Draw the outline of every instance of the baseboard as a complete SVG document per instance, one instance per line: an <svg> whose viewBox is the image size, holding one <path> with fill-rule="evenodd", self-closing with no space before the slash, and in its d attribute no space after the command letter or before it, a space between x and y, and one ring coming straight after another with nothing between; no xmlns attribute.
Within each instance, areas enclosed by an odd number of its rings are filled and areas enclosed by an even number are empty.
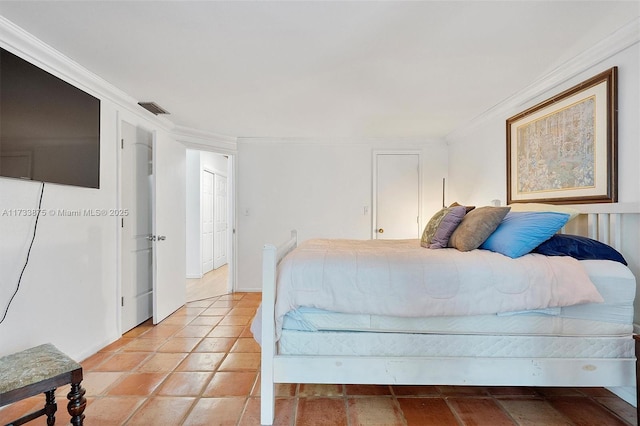
<svg viewBox="0 0 640 426"><path fill-rule="evenodd" d="M637 407L636 394L636 387L611 387L607 389L619 397L635 407Z"/></svg>

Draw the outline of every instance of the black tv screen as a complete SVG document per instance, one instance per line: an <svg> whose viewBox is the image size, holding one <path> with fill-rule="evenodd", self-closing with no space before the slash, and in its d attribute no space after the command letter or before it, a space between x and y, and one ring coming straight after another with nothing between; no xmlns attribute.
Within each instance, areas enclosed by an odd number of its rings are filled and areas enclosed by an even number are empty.
<svg viewBox="0 0 640 426"><path fill-rule="evenodd" d="M93 188L99 188L100 162L100 100L9 52L0 48L0 176Z"/></svg>

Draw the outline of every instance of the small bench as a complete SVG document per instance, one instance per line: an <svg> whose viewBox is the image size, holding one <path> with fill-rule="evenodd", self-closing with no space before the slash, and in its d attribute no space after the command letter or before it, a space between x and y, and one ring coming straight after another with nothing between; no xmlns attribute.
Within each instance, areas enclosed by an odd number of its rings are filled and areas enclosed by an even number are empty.
<svg viewBox="0 0 640 426"><path fill-rule="evenodd" d="M8 424L8 426L21 425L43 415L47 415L47 425L54 425L57 406L55 399L55 390L60 386L71 384L71 389L67 396L69 401L67 406L72 425L82 425L85 417L83 413L87 402L84 397L85 391L80 384L83 378L82 366L50 344L45 344L0 358L0 407L16 402L41 393L45 394L45 407Z"/></svg>

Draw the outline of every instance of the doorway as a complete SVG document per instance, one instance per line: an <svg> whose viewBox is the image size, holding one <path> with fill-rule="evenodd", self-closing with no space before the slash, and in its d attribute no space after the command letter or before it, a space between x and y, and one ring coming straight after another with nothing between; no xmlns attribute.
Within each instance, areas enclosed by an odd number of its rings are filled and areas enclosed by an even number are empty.
<svg viewBox="0 0 640 426"><path fill-rule="evenodd" d="M374 152L373 165L373 230L372 234L374 239L412 239L419 238L421 231L420 226L421 185L420 152Z"/></svg>
<svg viewBox="0 0 640 426"><path fill-rule="evenodd" d="M186 281L187 301L199 300L232 292L233 257L232 253L233 241L233 156L206 151L187 149L187 237L186 241L187 271Z"/></svg>

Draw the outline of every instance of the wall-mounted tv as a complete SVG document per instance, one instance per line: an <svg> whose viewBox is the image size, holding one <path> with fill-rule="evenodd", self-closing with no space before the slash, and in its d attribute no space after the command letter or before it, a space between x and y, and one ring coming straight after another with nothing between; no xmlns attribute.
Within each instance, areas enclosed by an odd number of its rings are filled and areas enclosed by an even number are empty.
<svg viewBox="0 0 640 426"><path fill-rule="evenodd" d="M100 164L100 100L9 52L0 47L0 176L92 188L99 188Z"/></svg>

